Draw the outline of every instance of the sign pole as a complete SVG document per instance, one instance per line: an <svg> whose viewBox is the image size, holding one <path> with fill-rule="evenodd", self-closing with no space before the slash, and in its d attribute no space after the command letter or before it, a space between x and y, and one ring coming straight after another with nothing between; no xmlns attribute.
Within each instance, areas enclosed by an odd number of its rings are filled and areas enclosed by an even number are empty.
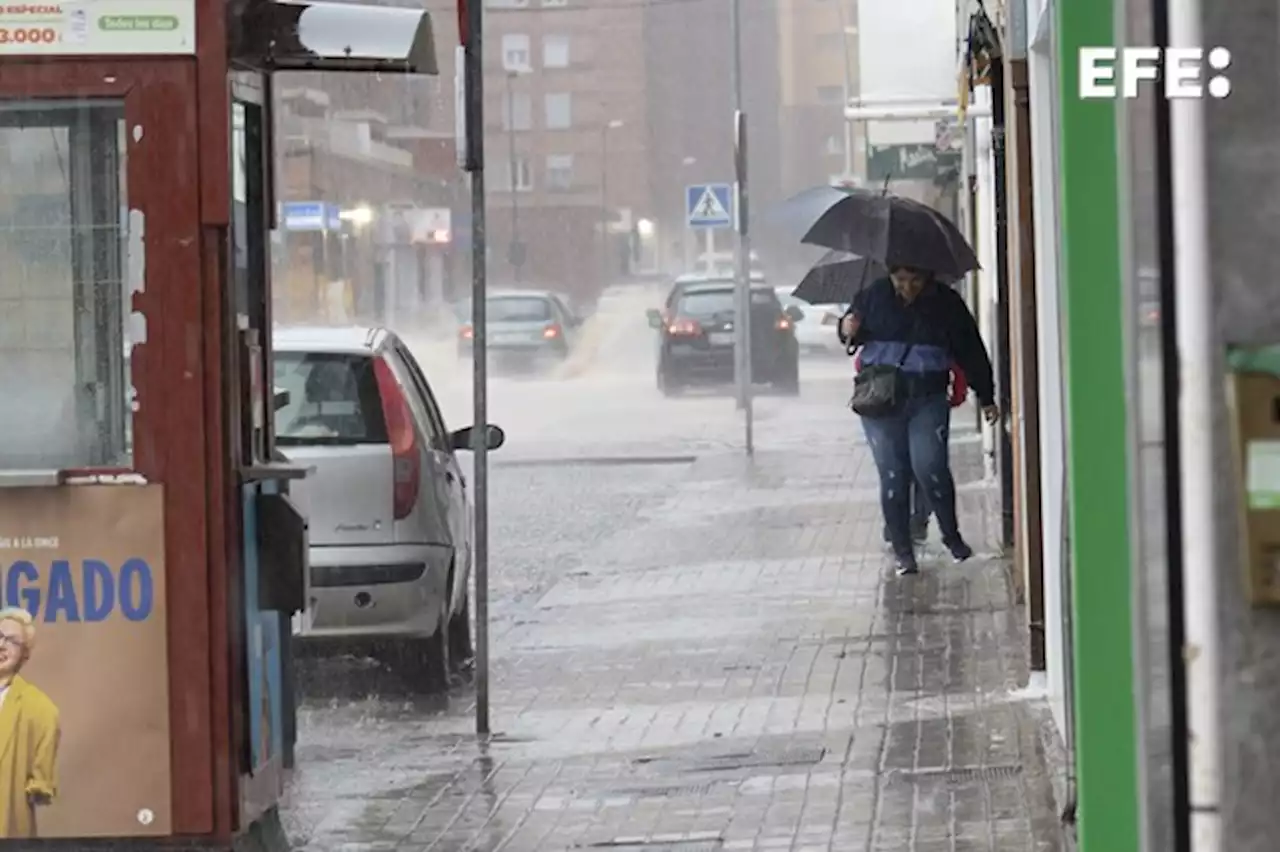
<svg viewBox="0 0 1280 852"><path fill-rule="evenodd" d="M743 411L745 449L748 456L754 455L752 390L750 281L750 245L748 229L747 196L746 118L743 109L743 83L742 78L740 0L730 0L730 24L732 44L732 75L735 110L733 124L736 180L733 208L737 234L735 273L736 306L735 339L738 408Z"/></svg>
<svg viewBox="0 0 1280 852"><path fill-rule="evenodd" d="M459 0L459 20L464 60L465 155L464 168L470 175L472 218L472 241L473 417L472 449L474 456L475 504L473 555L474 562L476 619L476 732L481 737L491 734L489 679L488 478L487 351L487 252L485 207L482 36L483 0Z"/></svg>

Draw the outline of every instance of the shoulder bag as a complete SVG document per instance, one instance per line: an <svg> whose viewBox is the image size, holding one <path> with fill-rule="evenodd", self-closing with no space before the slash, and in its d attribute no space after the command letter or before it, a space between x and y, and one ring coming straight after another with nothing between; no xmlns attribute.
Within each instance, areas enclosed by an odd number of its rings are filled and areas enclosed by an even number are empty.
<svg viewBox="0 0 1280 852"><path fill-rule="evenodd" d="M854 413L865 418L878 419L894 416L902 409L906 395L905 379L902 368L915 343L909 341L896 365L879 364L865 365L854 378L853 391L849 404Z"/></svg>

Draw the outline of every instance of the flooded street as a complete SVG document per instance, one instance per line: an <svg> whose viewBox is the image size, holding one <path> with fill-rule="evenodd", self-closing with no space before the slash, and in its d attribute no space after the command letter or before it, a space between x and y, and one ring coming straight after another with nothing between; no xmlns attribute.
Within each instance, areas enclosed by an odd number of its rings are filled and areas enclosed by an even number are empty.
<svg viewBox="0 0 1280 852"><path fill-rule="evenodd" d="M660 296L638 289L606 297L584 331L582 351L557 376L493 380L490 419L508 431L508 444L491 455L492 741L474 738L474 693L466 681L440 697L414 698L371 661L310 660L304 670L298 760L284 807L285 826L297 850L506 850L627 849L1052 850L1055 820L1039 742L1043 707L1025 694L1025 623L1011 601L1006 565L989 554L955 567L934 539L918 578L894 578L883 553L876 471L848 408L848 363L818 358L803 363L800 398L758 398L755 460L743 454L741 416L723 394L664 400L654 384L654 341L643 314ZM956 413L953 447L962 525L974 544L990 540L996 499L982 479L981 448L968 407ZM470 422L469 364L455 361L452 340L413 340L453 429Z"/></svg>

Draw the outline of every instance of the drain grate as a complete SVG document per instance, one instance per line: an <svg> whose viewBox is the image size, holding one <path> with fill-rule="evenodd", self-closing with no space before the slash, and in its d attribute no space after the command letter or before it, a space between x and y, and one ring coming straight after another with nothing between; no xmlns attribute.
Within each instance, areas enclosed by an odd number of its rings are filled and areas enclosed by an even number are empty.
<svg viewBox="0 0 1280 852"><path fill-rule="evenodd" d="M1011 764L975 767L964 767L894 772L888 780L912 784L935 782L957 785L1005 780L1022 776L1023 769L1022 765Z"/></svg>
<svg viewBox="0 0 1280 852"><path fill-rule="evenodd" d="M595 849L609 849L609 852L717 852L721 845L718 840L707 840L697 843L691 843L686 840L605 840L601 843L591 843L584 847L578 848Z"/></svg>
<svg viewBox="0 0 1280 852"><path fill-rule="evenodd" d="M670 798L705 795L716 785L715 781L697 784L659 785L641 786L615 789L610 791L610 795L627 796L638 798Z"/></svg>
<svg viewBox="0 0 1280 852"><path fill-rule="evenodd" d="M775 749L762 748L748 754L725 755L697 760L688 767L687 771L724 771L743 768L755 768L811 765L820 762L826 754L825 747L795 747Z"/></svg>
<svg viewBox="0 0 1280 852"><path fill-rule="evenodd" d="M574 848L606 849L612 852L713 852L722 848L723 838L719 832L707 831L665 835L659 834L646 837L618 837L608 840L579 845Z"/></svg>

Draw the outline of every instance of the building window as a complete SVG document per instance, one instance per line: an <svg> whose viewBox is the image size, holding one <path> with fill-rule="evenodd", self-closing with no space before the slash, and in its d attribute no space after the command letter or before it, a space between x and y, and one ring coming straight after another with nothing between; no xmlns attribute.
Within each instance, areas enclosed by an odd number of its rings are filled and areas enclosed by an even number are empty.
<svg viewBox="0 0 1280 852"><path fill-rule="evenodd" d="M574 157L568 153L563 155L549 155L546 160L546 188L552 190L570 190L573 185L573 179Z"/></svg>
<svg viewBox="0 0 1280 852"><path fill-rule="evenodd" d="M504 94L502 106L502 125L504 130L513 131L526 131L532 129L532 99L527 93L514 93Z"/></svg>
<svg viewBox="0 0 1280 852"><path fill-rule="evenodd" d="M502 55L503 67L506 71L521 72L527 72L532 71L530 47L530 37L526 34L504 34L502 38Z"/></svg>
<svg viewBox="0 0 1280 852"><path fill-rule="evenodd" d="M567 68L570 64L570 41L568 35L546 35L543 39L543 67L548 68Z"/></svg>
<svg viewBox="0 0 1280 852"><path fill-rule="evenodd" d="M572 125L572 118L571 97L570 93L552 93L545 96L545 127L552 130L561 129L569 129Z"/></svg>
<svg viewBox="0 0 1280 852"><path fill-rule="evenodd" d="M486 7L494 9L518 9L527 8L529 4L529 0L486 0Z"/></svg>
<svg viewBox="0 0 1280 852"><path fill-rule="evenodd" d="M822 86L817 88L817 97L820 103L825 104L842 104L844 101L844 88L841 86Z"/></svg>
<svg viewBox="0 0 1280 852"><path fill-rule="evenodd" d="M563 8L568 6L568 0L542 0L541 5L545 8Z"/></svg>
<svg viewBox="0 0 1280 852"><path fill-rule="evenodd" d="M528 159L523 157L516 158L504 161L501 168L498 172L501 177L496 187L505 192L528 192L533 190L533 178L531 165Z"/></svg>

